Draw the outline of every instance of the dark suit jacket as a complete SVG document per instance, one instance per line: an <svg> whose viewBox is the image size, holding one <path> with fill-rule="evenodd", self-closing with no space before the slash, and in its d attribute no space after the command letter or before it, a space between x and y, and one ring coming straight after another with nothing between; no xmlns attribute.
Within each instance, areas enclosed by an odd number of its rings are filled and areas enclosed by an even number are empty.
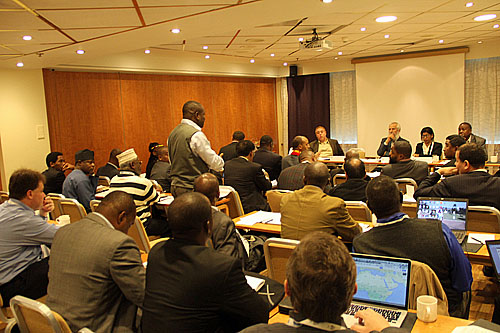
<svg viewBox="0 0 500 333"><path fill-rule="evenodd" d="M271 180L278 179L281 171L281 166L282 156L279 155L271 151L264 148L259 148L255 153L253 158L253 162L261 164L263 168L267 171Z"/></svg>
<svg viewBox="0 0 500 333"><path fill-rule="evenodd" d="M429 174L428 169L428 165L426 162L413 160L409 160L405 161L387 165L382 168L381 174L391 177L395 179L400 178L411 178L415 180L418 185Z"/></svg>
<svg viewBox="0 0 500 333"><path fill-rule="evenodd" d="M424 155L423 150L423 142L417 143L415 153L420 155L419 156L419 157L430 156L436 155L440 157L441 157L442 151L442 144L438 142L434 142L433 145L432 149L431 154L427 155Z"/></svg>
<svg viewBox="0 0 500 333"><path fill-rule="evenodd" d="M237 191L240 197L245 214L255 210L266 210L267 206L267 201L262 192L269 190L272 188L271 182L265 178L261 165L253 162L251 162L242 157L238 157L226 163L224 169L224 184L231 186Z"/></svg>
<svg viewBox="0 0 500 333"><path fill-rule="evenodd" d="M109 178L110 180L115 176L119 174L120 170L113 165L108 162L107 164L99 168L96 173L96 176L105 176Z"/></svg>
<svg viewBox="0 0 500 333"><path fill-rule="evenodd" d="M349 179L344 183L342 183L336 186L330 191L329 195L343 199L345 201L361 201L366 202L367 199L365 190L367 185L369 181L362 179Z"/></svg>
<svg viewBox="0 0 500 333"><path fill-rule="evenodd" d="M238 142L233 142L229 144L220 148L219 152L219 156L222 152L223 153L222 157L224 161L225 162L226 162L238 156L236 152L236 146Z"/></svg>
<svg viewBox="0 0 500 333"><path fill-rule="evenodd" d="M332 149L332 152L334 156L340 156L344 155L344 153L340 145L337 140L328 138L327 139ZM313 152L317 153L319 148L319 141L317 140L315 140L310 143L310 147Z"/></svg>
<svg viewBox="0 0 500 333"><path fill-rule="evenodd" d="M483 147L484 147L486 143L486 139L476 135L472 134L470 136L470 142L472 143L476 143L478 146Z"/></svg>
<svg viewBox="0 0 500 333"><path fill-rule="evenodd" d="M48 168L48 169L41 173L46 177L46 182L44 188L44 193L48 194L49 193L57 193L62 194L62 187L65 179L65 175L63 171L59 171L51 167Z"/></svg>
<svg viewBox="0 0 500 333"><path fill-rule="evenodd" d="M213 225L212 228L212 233L210 237L211 244L218 253L222 253L240 260L242 267L245 268L248 257L242 241L241 237L235 227L234 223L230 217L212 206Z"/></svg>
<svg viewBox="0 0 500 333"><path fill-rule="evenodd" d="M494 207L500 210L500 178L494 177L488 173L483 171L476 171L465 174L462 174L445 178L439 184L440 176L438 173L434 173L429 176L423 181L422 181L414 195L415 200L419 197L438 197L465 198L469 199L469 205L481 205Z"/></svg>
<svg viewBox="0 0 500 333"><path fill-rule="evenodd" d="M171 239L154 246L149 254L146 278L146 289L141 326L144 333L157 332L236 332L248 326L258 323L268 323L268 305L249 287L243 274L239 260L219 253L210 248L178 239Z"/></svg>
<svg viewBox="0 0 500 333"><path fill-rule="evenodd" d="M387 138L388 137L383 137L385 138L382 138L381 142L377 151L377 155L380 156L384 157L385 156L389 156L390 154L391 147L393 142L391 141L387 146L383 144ZM401 137L399 137L397 141L404 141L409 142L409 141Z"/></svg>
<svg viewBox="0 0 500 333"><path fill-rule="evenodd" d="M300 189L304 187L304 180L303 180L305 168L310 164L308 163L299 163L299 164L289 167L283 170L280 175L278 179L278 189L290 190L294 191Z"/></svg>

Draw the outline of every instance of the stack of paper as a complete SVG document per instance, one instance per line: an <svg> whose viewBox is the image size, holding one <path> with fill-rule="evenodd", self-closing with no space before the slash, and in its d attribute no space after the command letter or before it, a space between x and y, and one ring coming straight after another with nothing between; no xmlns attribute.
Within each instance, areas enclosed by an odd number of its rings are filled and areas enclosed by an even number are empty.
<svg viewBox="0 0 500 333"><path fill-rule="evenodd" d="M253 225L256 223L264 223L280 225L281 223L281 214L279 213L267 212L263 211L259 211L257 212L241 218L236 224L239 225Z"/></svg>

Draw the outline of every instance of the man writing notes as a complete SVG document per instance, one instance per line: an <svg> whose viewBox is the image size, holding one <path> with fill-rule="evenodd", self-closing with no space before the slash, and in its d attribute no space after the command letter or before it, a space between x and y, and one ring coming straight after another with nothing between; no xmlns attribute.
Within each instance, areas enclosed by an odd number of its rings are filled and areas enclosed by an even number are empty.
<svg viewBox="0 0 500 333"><path fill-rule="evenodd" d="M315 128L315 133L317 140L311 141L310 146L311 150L315 153L319 153L319 157L340 156L344 155L343 151L337 140L328 138L326 130L324 126L319 126Z"/></svg>
<svg viewBox="0 0 500 333"><path fill-rule="evenodd" d="M392 122L389 126L388 132L388 136L383 138L377 151L377 155L382 157L386 157L390 155L391 148L395 141L404 141L408 142L409 141L405 139L400 137L401 125L397 122Z"/></svg>
<svg viewBox="0 0 500 333"><path fill-rule="evenodd" d="M217 171L223 171L224 160L213 151L207 138L201 130L205 122L205 110L199 102L193 101L187 101L183 107L183 118L180 123L171 133L168 139L168 150L170 154L171 166L171 191L174 197L186 192L192 192L195 178L203 173L207 172L211 169Z"/></svg>

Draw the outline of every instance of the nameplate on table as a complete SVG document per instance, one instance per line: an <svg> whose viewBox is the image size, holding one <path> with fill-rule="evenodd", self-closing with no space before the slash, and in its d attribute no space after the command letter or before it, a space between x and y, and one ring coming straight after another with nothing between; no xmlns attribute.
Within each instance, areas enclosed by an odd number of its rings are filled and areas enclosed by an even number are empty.
<svg viewBox="0 0 500 333"><path fill-rule="evenodd" d="M259 211L257 212L241 218L240 219L236 224L237 225L253 225L257 223L264 223L268 224L281 225L281 214L279 213L271 212Z"/></svg>

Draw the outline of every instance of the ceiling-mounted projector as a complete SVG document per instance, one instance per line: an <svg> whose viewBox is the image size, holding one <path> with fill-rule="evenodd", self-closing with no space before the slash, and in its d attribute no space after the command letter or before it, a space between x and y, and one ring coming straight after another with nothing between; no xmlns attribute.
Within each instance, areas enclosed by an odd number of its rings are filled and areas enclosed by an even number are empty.
<svg viewBox="0 0 500 333"><path fill-rule="evenodd" d="M314 39L314 38L310 40L305 40L301 42L299 42L299 47L302 49L333 49L333 42L331 41L326 40L322 39Z"/></svg>

